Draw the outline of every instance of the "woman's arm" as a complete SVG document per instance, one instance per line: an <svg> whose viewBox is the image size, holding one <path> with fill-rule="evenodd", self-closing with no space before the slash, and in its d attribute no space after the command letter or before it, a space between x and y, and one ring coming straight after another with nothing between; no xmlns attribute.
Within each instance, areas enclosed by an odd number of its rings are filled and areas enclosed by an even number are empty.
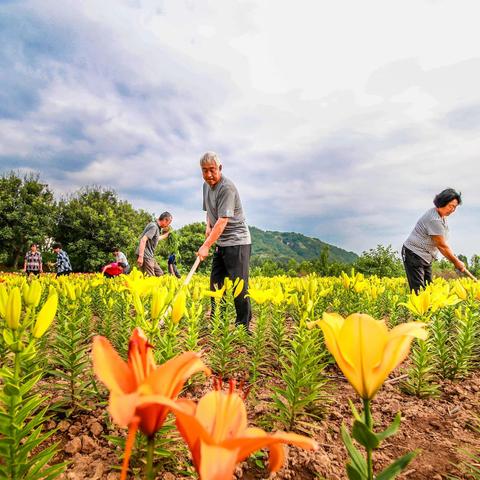
<svg viewBox="0 0 480 480"><path fill-rule="evenodd" d="M438 249L442 255L446 258L459 270L463 272L465 269L465 265L462 261L457 258L450 247L446 241L445 237L441 235L432 235L432 239Z"/></svg>

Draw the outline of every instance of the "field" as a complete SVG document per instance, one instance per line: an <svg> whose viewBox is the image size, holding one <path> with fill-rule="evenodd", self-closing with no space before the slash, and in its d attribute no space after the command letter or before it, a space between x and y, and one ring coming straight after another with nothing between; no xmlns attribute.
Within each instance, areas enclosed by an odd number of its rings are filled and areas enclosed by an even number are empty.
<svg viewBox="0 0 480 480"><path fill-rule="evenodd" d="M268 478L268 467L282 464L281 444L291 444L283 464L273 478L286 479L402 478L407 479L479 479L480 449L480 287L469 279L446 280L439 278L418 296L409 293L403 278L365 278L354 272L337 277L252 277L249 292L253 308L251 332L234 325L234 297L242 286L236 282L210 293L207 277L197 274L186 289L176 277L145 278L137 272L108 280L99 275L43 276L37 279L14 274L0 275L0 463L0 479L119 479L125 451L131 452L127 478L175 479L200 477L205 480L233 478L254 479ZM244 408L250 428L244 426Z"/></svg>

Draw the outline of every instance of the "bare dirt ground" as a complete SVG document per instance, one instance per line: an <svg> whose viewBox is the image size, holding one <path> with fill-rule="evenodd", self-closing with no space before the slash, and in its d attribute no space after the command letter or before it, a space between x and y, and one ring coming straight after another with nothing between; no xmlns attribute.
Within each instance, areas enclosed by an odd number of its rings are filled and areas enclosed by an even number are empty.
<svg viewBox="0 0 480 480"><path fill-rule="evenodd" d="M443 382L440 396L436 398L420 399L402 393L397 382L386 383L373 402L374 419L377 429L383 429L392 421L397 411L402 411L402 424L399 432L382 443L381 448L374 453L375 470L379 471L394 459L412 450L421 451L399 478L411 480L440 480L452 475L465 479L470 478L461 473L458 465L464 457L462 451L480 452L480 435L474 428L475 422L480 416L480 372L458 382ZM51 421L47 428L59 428L54 439L60 442L60 459L71 462L61 478L71 480L115 480L119 478L118 467L120 463L121 450L105 437L112 434L122 435L122 431L113 428L103 406L92 411L75 416L74 420ZM339 434L342 422L351 425L351 415L348 399L356 399L353 389L339 376L333 381L332 402L327 408L325 417L319 422L308 421L308 430L321 446L317 452L308 452L290 447L287 462L282 470L272 477L278 479L319 479L338 480L347 478L344 467L347 456ZM159 466L157 479L172 480L189 477L181 473L179 465L183 463L183 470L193 471L189 465L188 454L182 446L175 454L173 463L163 461ZM271 392L260 388L253 399L247 398L250 424L256 425L271 406ZM237 468L236 477L247 480L268 479L268 470L258 467L259 458L246 461ZM332 370L332 376L337 377L336 371ZM196 388L195 396L201 392ZM190 478L196 478L192 472Z"/></svg>

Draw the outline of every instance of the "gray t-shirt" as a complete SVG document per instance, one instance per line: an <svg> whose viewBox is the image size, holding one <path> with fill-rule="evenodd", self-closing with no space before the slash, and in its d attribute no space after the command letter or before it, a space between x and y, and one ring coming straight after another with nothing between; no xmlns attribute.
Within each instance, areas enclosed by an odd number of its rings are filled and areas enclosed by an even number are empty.
<svg viewBox="0 0 480 480"><path fill-rule="evenodd" d="M250 232L246 221L238 191L232 181L222 175L220 181L212 188L205 182L203 186L203 208L207 213L212 228L219 218L228 218L228 222L223 232L217 241L217 245L222 247L227 246L246 245L251 244Z"/></svg>
<svg viewBox="0 0 480 480"><path fill-rule="evenodd" d="M432 238L430 237L439 235L447 238L449 229L446 221L446 217L441 217L437 212L436 208L432 208L425 213L417 222L413 230L403 245L412 251L427 262L430 263L436 258L438 251Z"/></svg>
<svg viewBox="0 0 480 480"><path fill-rule="evenodd" d="M153 221L148 224L141 235L139 241L143 236L147 236L148 239L145 246L144 254L144 258L154 258L155 249L159 241L160 231L159 227L156 221ZM136 253L138 255L139 251L139 247L137 246Z"/></svg>
<svg viewBox="0 0 480 480"><path fill-rule="evenodd" d="M118 252L118 253L116 256L116 261L120 263L124 263L127 267L129 265L128 262L126 255L122 252Z"/></svg>

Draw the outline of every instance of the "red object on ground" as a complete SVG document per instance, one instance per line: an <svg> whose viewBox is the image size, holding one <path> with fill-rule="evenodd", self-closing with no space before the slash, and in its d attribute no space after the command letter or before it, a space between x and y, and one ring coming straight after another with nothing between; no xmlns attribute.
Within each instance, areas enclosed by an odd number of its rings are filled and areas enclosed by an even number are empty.
<svg viewBox="0 0 480 480"><path fill-rule="evenodd" d="M104 267L103 273L106 275L111 276L117 276L123 273L123 268L118 265L119 264L114 262Z"/></svg>

